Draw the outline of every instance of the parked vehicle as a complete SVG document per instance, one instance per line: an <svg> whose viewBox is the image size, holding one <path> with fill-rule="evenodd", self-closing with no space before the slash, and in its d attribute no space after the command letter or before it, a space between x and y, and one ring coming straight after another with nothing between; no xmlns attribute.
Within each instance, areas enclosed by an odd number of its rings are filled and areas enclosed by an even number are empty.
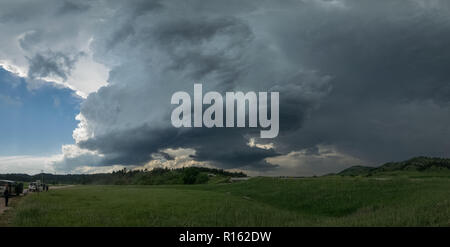
<svg viewBox="0 0 450 247"><path fill-rule="evenodd" d="M19 183L15 181L7 180L0 180L0 191L3 196L3 192L5 189L7 184L8 186L9 194L12 195L21 195L19 194L23 193L23 183Z"/></svg>
<svg viewBox="0 0 450 247"><path fill-rule="evenodd" d="M28 191L33 192L38 192L43 191L43 186L39 180L35 181L37 182L31 182L28 187Z"/></svg>

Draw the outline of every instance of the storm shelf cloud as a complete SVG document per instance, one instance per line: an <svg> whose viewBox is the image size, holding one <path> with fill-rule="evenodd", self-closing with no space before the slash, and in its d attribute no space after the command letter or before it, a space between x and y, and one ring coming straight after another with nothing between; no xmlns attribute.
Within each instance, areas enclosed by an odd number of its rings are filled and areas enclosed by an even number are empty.
<svg viewBox="0 0 450 247"><path fill-rule="evenodd" d="M369 0L209 1L192 0L150 1L145 0L117 1L86 0L82 1L42 1L20 0L0 3L0 66L33 84L37 81L49 81L69 88L83 98L77 118L78 126L73 131L74 142L64 144L60 158L52 163L55 170L69 172L90 168L123 166L144 167L166 163L178 166L199 164L228 169L243 169L255 174L296 175L318 175L336 171L357 164L377 165L387 161L400 160L420 155L450 157L450 49L450 3L444 0L373 1ZM175 106L170 101L174 92L185 91L192 95L194 83L202 83L204 91L214 91L223 95L230 91L279 92L279 135L272 139L259 138L259 130L250 128L174 128L171 123L171 113ZM4 95L1 102L16 102L13 98Z"/></svg>

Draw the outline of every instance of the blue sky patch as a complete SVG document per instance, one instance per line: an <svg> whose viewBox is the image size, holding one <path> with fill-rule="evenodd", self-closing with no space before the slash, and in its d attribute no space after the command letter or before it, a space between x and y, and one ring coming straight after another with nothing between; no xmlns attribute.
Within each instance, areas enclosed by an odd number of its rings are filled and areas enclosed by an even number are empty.
<svg viewBox="0 0 450 247"><path fill-rule="evenodd" d="M25 79L16 76L5 70L0 67L0 156L5 155L38 155L61 153L61 144L69 144L73 143L72 132L76 127L78 122L75 120L75 116L79 113L79 109L82 99L76 95L73 91L67 88L58 88L50 84L41 86L36 89L28 89Z"/></svg>

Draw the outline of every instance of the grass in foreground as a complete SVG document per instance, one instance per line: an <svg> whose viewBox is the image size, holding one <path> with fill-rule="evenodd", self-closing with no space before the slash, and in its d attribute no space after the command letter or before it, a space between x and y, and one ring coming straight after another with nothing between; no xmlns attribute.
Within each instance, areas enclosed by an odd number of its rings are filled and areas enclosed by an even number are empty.
<svg viewBox="0 0 450 247"><path fill-rule="evenodd" d="M37 194L30 195L22 199L17 205L11 220L11 225L18 226L450 226L450 177L425 177L416 178L396 176L381 178L345 177L329 177L294 179L266 178L255 178L248 181L230 184L181 185L165 186L79 186Z"/></svg>

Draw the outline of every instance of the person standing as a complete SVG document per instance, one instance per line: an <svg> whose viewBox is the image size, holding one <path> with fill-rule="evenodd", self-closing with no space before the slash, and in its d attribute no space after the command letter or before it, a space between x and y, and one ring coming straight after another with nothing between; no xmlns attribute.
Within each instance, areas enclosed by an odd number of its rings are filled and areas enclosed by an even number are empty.
<svg viewBox="0 0 450 247"><path fill-rule="evenodd" d="M8 207L9 193L9 185L6 185L5 190L3 193L5 202L5 207Z"/></svg>

